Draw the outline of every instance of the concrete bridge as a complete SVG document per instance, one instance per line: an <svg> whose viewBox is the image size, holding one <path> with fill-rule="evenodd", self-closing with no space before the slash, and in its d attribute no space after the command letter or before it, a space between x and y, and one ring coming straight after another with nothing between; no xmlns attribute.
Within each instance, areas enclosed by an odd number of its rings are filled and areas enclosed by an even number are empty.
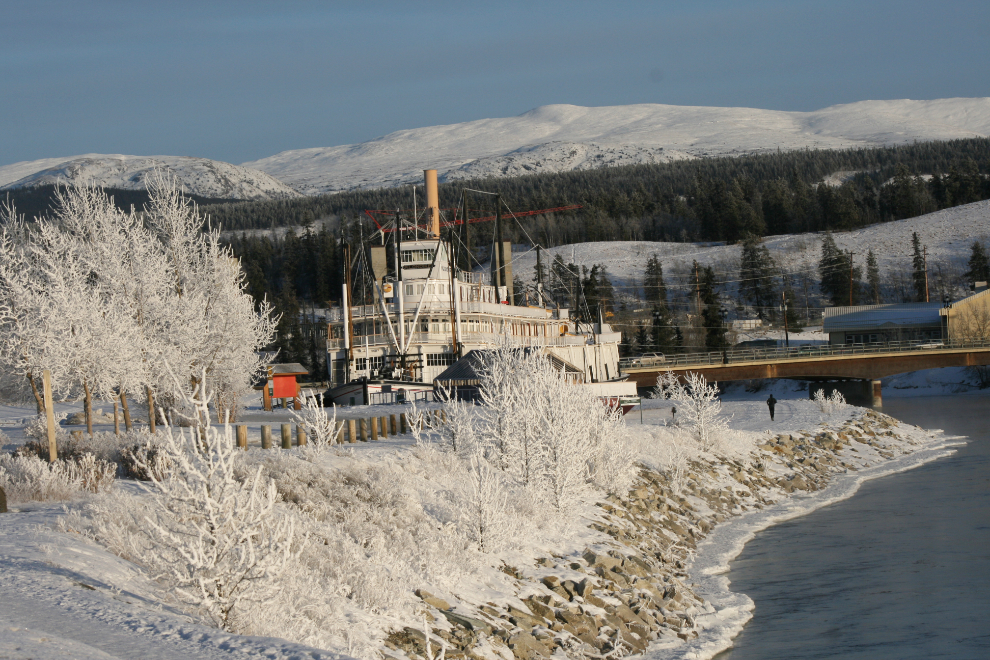
<svg viewBox="0 0 990 660"><path fill-rule="evenodd" d="M945 342L910 342L842 345L808 345L791 348L761 349L729 349L723 352L696 353L653 358L631 358L620 361L620 369L642 388L653 388L659 374L668 370L682 376L689 372L701 373L709 382L779 378L815 381L846 381L835 386L850 402L880 407L882 403L880 379L890 375L926 369L954 366L975 366L990 365L990 340L953 340Z"/></svg>

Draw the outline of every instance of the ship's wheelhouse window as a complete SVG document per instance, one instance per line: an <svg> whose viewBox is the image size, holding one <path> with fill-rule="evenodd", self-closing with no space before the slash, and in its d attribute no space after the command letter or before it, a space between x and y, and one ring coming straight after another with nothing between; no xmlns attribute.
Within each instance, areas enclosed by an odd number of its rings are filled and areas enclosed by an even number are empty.
<svg viewBox="0 0 990 660"><path fill-rule="evenodd" d="M412 250L405 250L401 252L402 262L403 263L432 262L435 254L435 249L414 249Z"/></svg>
<svg viewBox="0 0 990 660"><path fill-rule="evenodd" d="M432 353L430 354L426 354L427 366L448 366L454 363L455 354L449 353Z"/></svg>
<svg viewBox="0 0 990 660"><path fill-rule="evenodd" d="M409 296L415 295L414 294L414 285L412 284L405 284L404 287L404 295Z"/></svg>

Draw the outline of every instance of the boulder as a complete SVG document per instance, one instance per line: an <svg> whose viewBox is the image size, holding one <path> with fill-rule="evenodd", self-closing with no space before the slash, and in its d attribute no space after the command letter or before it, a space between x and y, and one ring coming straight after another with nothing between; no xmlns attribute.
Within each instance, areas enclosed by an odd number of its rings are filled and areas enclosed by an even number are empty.
<svg viewBox="0 0 990 660"><path fill-rule="evenodd" d="M442 614L450 623L461 626L469 630L490 635L492 631L492 626L486 622L450 611L446 610L442 610Z"/></svg>
<svg viewBox="0 0 990 660"><path fill-rule="evenodd" d="M608 555L595 553L589 550L585 552L583 556L590 567L596 568L600 567L606 569L613 570L617 568L621 565L621 562L617 559Z"/></svg>
<svg viewBox="0 0 990 660"><path fill-rule="evenodd" d="M442 611L451 610L451 605L444 600L434 595L427 591L418 588L414 593L430 606Z"/></svg>

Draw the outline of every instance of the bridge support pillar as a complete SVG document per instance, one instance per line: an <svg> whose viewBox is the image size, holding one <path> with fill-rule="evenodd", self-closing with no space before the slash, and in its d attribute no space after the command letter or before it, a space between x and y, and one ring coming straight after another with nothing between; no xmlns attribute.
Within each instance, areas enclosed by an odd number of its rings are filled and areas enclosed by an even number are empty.
<svg viewBox="0 0 990 660"><path fill-rule="evenodd" d="M834 390L839 391L848 403L853 405L878 408L882 407L881 381L869 379L855 379L857 380L831 381L809 384L809 397L814 398L816 390L822 390L826 396L830 396Z"/></svg>

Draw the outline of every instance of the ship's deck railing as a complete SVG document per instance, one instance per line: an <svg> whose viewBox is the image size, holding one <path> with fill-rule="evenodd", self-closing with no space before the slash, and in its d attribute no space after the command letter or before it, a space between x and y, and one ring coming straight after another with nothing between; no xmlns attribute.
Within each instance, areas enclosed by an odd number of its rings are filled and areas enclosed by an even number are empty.
<svg viewBox="0 0 990 660"><path fill-rule="evenodd" d="M579 346L589 343L589 337L582 335L566 335L554 337L510 335L512 343L517 346ZM498 333L482 332L464 332L460 338L461 343L468 345L477 344L492 346L502 341L502 335ZM449 332L427 333L419 332L413 333L410 345L424 344L431 345L450 345L452 341L451 333ZM366 337L368 347L392 346L392 337L387 333L363 336L355 336L354 341L354 348L360 348L364 346ZM328 349L343 349L345 341L341 338L331 338L326 341Z"/></svg>
<svg viewBox="0 0 990 660"><path fill-rule="evenodd" d="M990 349L990 340L978 339L974 340L924 340L846 344L829 344L803 345L787 348L769 348L729 349L722 351L625 358L619 361L620 369L646 369L655 368L680 370L686 367L724 364L763 363L801 359L816 359L843 356L895 354L909 352L972 349Z"/></svg>
<svg viewBox="0 0 990 660"><path fill-rule="evenodd" d="M461 314L486 314L518 320L557 320L557 310L534 307L511 306L481 301L466 301L460 303ZM404 309L407 320L412 320L417 308L421 309L420 316L441 314L449 316L451 312L450 300L445 298L441 300L428 300L424 302L413 300L407 300ZM382 309L380 305L355 305L350 309L355 322L382 316ZM331 322L343 322L343 314L341 308L331 308L327 318ZM385 311L393 321L397 312L397 303L385 303Z"/></svg>

